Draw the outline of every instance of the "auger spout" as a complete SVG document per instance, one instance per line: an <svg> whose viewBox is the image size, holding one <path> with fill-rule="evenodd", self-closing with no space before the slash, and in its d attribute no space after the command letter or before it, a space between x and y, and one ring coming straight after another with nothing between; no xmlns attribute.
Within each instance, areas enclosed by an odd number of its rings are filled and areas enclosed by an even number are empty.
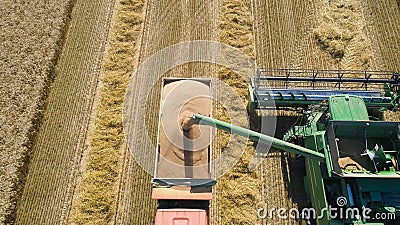
<svg viewBox="0 0 400 225"><path fill-rule="evenodd" d="M192 118L194 122L199 123L202 125L207 125L235 134L245 137L251 140L261 142L266 144L270 144L274 147L285 151L301 155L308 158L312 158L320 161L325 162L324 154L287 142L281 140L273 137L269 136L247 129L215 119L205 116L198 114L193 114Z"/></svg>

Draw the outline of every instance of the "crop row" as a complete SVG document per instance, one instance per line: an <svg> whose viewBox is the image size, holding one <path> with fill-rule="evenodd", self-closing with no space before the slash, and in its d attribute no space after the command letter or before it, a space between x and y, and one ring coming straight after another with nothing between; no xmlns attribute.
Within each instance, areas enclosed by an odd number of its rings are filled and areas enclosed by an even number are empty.
<svg viewBox="0 0 400 225"><path fill-rule="evenodd" d="M22 193L32 148L34 143L38 128L41 122L42 112L51 81L54 76L54 68L63 44L64 32L67 26L68 15L72 6L72 0L49 1L0 1L0 13L2 18L0 22L0 130L0 180L1 184L0 193L0 224L12 223L15 219L16 205Z"/></svg>
<svg viewBox="0 0 400 225"><path fill-rule="evenodd" d="M68 15L71 19L69 28L65 38L65 42L54 72L54 80L48 95L42 123L33 147L33 153L29 166L29 172L27 176L24 190L17 209L16 224L65 224L73 197L82 156L84 149L94 96L97 84L101 59L107 35L108 26L113 5L113 1L84 1L76 0L72 12ZM51 20L46 23L52 24Z"/></svg>

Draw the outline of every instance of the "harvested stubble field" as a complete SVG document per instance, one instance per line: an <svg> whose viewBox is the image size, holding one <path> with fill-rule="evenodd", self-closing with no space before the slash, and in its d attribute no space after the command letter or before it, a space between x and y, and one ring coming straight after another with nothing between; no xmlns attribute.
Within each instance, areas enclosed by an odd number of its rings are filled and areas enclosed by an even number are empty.
<svg viewBox="0 0 400 225"><path fill-rule="evenodd" d="M39 36L49 34L52 41L48 48L40 48L44 45L41 41L20 50L10 48L11 42L3 41L1 47L12 52L0 53L1 59L0 65L8 73L1 73L9 87L2 86L1 113L0 145L10 151L1 151L2 160L13 154L17 157L10 162L1 162L1 183L8 188L0 190L1 200L0 223L10 223L13 219L14 206L21 193L25 175L19 168L29 150L33 151L25 187L18 205L16 217L17 224L152 224L156 203L151 198L150 175L140 168L127 148L123 135L121 118L124 93L130 79L137 67L157 51L176 43L192 40L215 40L234 46L256 60L259 67L294 68L400 70L400 59L396 55L400 49L399 31L393 28L400 26L399 4L394 0L383 1L339 0L307 0L303 1L279 0L210 0L206 1L184 0L126 0L97 2L76 0L70 16L70 24L63 48L59 46L68 13L68 1L48 6L64 9L48 16L56 18L47 29L35 30ZM267 203L269 207L282 208L303 207L305 203L304 191L298 188L303 184L297 172L289 167L285 154L273 149L258 170L251 172L247 169L254 149L250 141L243 156L232 170L219 179L214 189L210 212L212 224L297 224L295 220L280 220L276 217L259 220L256 213L258 208ZM206 63L186 63L170 70L165 77L212 77L220 79L235 89L245 104L247 97L245 81L229 69ZM156 139L159 105L160 81L147 98L146 109L137 108L133 114L143 114L154 145ZM224 132L217 132L213 145L214 155L219 155L225 148L230 135ZM292 124L292 114L278 112L277 137ZM41 95L46 97L46 106L38 134L34 135L32 121L39 113ZM214 104L213 116L224 121L231 121L221 105ZM23 56L38 59L43 67L32 67ZM143 154L151 157L155 149L142 145ZM137 87L148 84L146 77L136 77ZM143 135L130 130L127 134L139 140ZM46 87L51 77L55 77L47 97ZM259 117L251 121L251 127L256 130ZM12 21L14 14L8 12L6 21ZM400 119L397 115L387 114L388 119ZM29 37L22 32L13 34L18 37ZM223 96L222 88L216 87L218 96ZM27 30L32 25L17 24ZM133 128L138 127L141 121L134 121ZM29 85L28 81L37 82L38 85ZM45 21L35 17L40 25ZM8 41L3 31L1 38ZM57 62L57 52L62 52Z"/></svg>
<svg viewBox="0 0 400 225"><path fill-rule="evenodd" d="M73 1L69 0L50 1L38 1L0 1L0 113L0 224L8 224L14 222L16 210L16 204L23 190L27 168L31 154L31 150L42 115L44 104L51 81L54 77L54 67L63 45L64 35Z"/></svg>
<svg viewBox="0 0 400 225"><path fill-rule="evenodd" d="M400 6L398 1L369 1L362 1L361 4L366 23L366 32L371 41L371 47L374 61L377 62L372 67L372 69L379 70L383 70L400 71L400 61L399 57L395 57L396 52L400 51L400 39L399 37L400 31L395 28L400 26ZM392 120L399 121L400 117L398 113L386 112L384 115L386 120Z"/></svg>
<svg viewBox="0 0 400 225"><path fill-rule="evenodd" d="M83 161L81 171L83 171L80 182L77 188L76 197L72 205L72 210L68 220L68 224L104 224L115 223L118 211L125 216L132 210L138 210L134 208L125 211L118 208L119 201L117 197L121 190L119 186L126 181L122 180L122 170L126 157L131 157L125 146L122 128L122 105L126 88L135 67L134 59L136 55L137 42L143 24L142 11L145 5L143 0L131 1L123 0L118 2L115 8L115 13L103 65L103 70L100 77L101 83L99 91L93 130L91 130L91 141ZM144 202L148 207L140 207L140 210L149 208L149 215L153 213L149 204L150 200L150 189L144 184L139 187L147 188L132 194L147 194L141 199L121 199L125 201ZM148 175L140 171L140 167L135 164L130 167L130 175L135 172L134 182L142 183L141 179L147 180ZM137 224L133 221L126 224ZM147 217L138 217L142 220Z"/></svg>
<svg viewBox="0 0 400 225"><path fill-rule="evenodd" d="M46 107L38 134L32 147L32 155L29 165L29 171L21 198L17 205L16 224L64 224L70 209L80 163L83 151L85 147L86 131L89 123L96 86L105 42L107 35L114 2L109 0L100 2L94 1L78 1L74 3L73 11L68 15L70 19L69 29L65 35L65 42L53 74L54 78L46 101ZM52 21L41 21L46 24Z"/></svg>

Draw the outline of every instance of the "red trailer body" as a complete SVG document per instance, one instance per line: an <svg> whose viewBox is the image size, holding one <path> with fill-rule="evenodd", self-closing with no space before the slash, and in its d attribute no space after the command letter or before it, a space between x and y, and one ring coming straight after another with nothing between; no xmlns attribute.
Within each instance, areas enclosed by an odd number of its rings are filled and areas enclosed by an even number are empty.
<svg viewBox="0 0 400 225"><path fill-rule="evenodd" d="M206 210L200 209L184 209L179 208L175 209L158 209L156 215L155 221L155 225L208 225L208 213Z"/></svg>

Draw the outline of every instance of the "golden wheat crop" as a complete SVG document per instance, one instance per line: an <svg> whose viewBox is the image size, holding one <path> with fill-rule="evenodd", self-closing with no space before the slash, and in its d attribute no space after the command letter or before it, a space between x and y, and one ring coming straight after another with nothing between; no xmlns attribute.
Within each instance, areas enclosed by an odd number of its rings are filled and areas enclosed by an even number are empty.
<svg viewBox="0 0 400 225"><path fill-rule="evenodd" d="M46 101L46 108L44 112L43 119L32 149L33 154L29 164L29 171L21 198L17 205L16 224L53 224L64 223L69 212L82 156L85 146L86 133L90 118L94 94L96 90L99 68L108 31L108 26L110 19L110 11L112 14L113 1L86 1L76 0L70 16L71 18L69 27L65 37L65 42L54 72L54 79Z"/></svg>
<svg viewBox="0 0 400 225"><path fill-rule="evenodd" d="M63 36L67 23L71 5L71 0L64 0L48 2L39 0L26 2L16 1L0 1L0 8L1 19L0 26L0 157L0 224L6 224L13 223L16 209L16 203L20 196L23 188L32 146L39 126L43 107L50 84L53 77L54 67L63 44Z"/></svg>

